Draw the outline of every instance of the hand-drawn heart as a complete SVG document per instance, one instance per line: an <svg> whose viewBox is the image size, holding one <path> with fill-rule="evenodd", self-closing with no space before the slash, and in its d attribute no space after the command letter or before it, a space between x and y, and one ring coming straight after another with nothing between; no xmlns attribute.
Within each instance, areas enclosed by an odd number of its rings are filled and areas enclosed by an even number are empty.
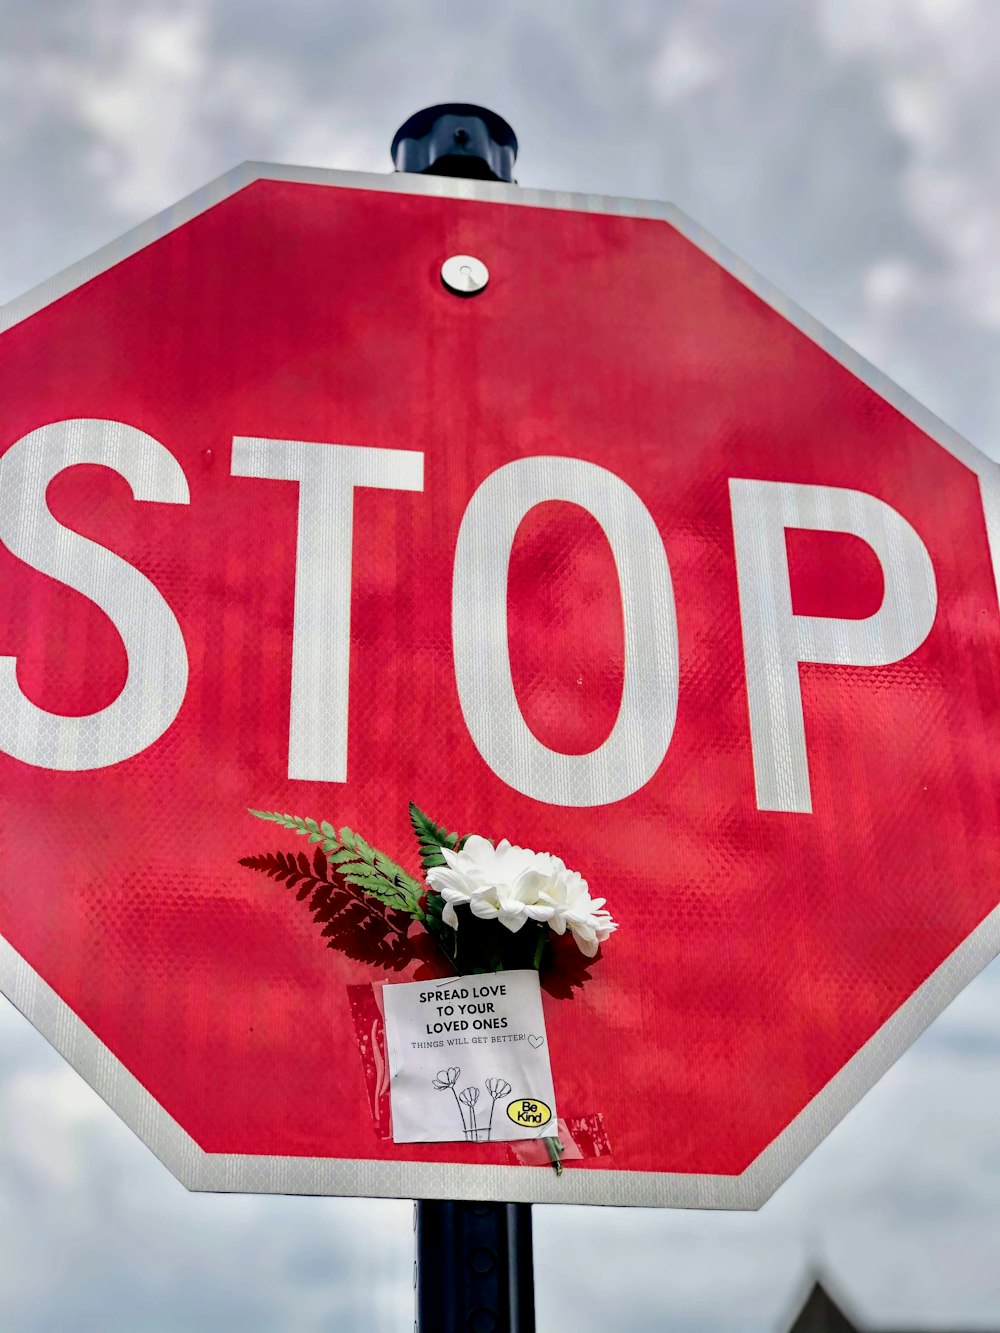
<svg viewBox="0 0 1000 1333"><path fill-rule="evenodd" d="M537 1050L544 1044L544 1037L540 1035L529 1034L528 1039L529 1042L532 1047Z"/></svg>

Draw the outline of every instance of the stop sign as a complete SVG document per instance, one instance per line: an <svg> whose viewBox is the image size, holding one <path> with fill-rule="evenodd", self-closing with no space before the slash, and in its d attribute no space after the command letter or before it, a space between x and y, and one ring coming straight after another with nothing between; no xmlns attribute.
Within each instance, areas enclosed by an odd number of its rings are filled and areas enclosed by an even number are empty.
<svg viewBox="0 0 1000 1333"><path fill-rule="evenodd" d="M992 558L999 509L995 468L671 209L470 182L245 167L8 309L0 349L0 771L0 980L7 994L190 1188L737 1208L758 1206L998 947L1000 619ZM365 934L316 909L317 848L246 813L252 808L355 828L416 876L408 801L448 828L558 854L607 900L620 927L594 960L562 947L543 975L545 1021L566 1155L563 1175L516 1143L394 1143L387 1118L380 984L450 975L415 933ZM442 264L458 255L486 267L489 283L463 296L441 282Z"/></svg>

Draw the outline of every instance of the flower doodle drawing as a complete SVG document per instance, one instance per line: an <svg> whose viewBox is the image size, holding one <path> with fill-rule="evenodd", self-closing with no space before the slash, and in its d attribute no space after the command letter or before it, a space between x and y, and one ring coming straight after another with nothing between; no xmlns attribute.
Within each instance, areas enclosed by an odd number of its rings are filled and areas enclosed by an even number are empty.
<svg viewBox="0 0 1000 1333"><path fill-rule="evenodd" d="M432 1082L433 1087L440 1091L450 1090L453 1094L462 1124L463 1137L469 1141L481 1142L491 1140L496 1102L509 1096L512 1090L510 1083L501 1078L490 1078L485 1081L486 1092L490 1099L488 1117L483 1107L484 1124L478 1123L476 1110L480 1097L480 1089L476 1086L468 1086L458 1093L456 1086L462 1070L458 1067L451 1067L437 1073Z"/></svg>

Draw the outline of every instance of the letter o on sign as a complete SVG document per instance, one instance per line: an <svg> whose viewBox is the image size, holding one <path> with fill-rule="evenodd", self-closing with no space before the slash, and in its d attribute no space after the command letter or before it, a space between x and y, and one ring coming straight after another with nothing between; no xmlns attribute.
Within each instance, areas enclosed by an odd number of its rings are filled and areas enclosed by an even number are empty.
<svg viewBox="0 0 1000 1333"><path fill-rule="evenodd" d="M667 752L676 718L678 687L678 643L672 582L666 553L653 517L633 490L612 472L583 460L559 457L532 457L509 463L488 476L472 497L461 524L455 558L452 612L456 679L464 718L481 756L500 779L523 794L547 803L577 807L604 805L631 796L651 779ZM510 554L519 524L534 506L549 501L565 501L584 508L600 525L611 547L618 573L624 621L625 669L621 704L614 727L602 745L587 754L571 755L551 750L534 736L521 713L512 680L508 642L507 591Z"/></svg>

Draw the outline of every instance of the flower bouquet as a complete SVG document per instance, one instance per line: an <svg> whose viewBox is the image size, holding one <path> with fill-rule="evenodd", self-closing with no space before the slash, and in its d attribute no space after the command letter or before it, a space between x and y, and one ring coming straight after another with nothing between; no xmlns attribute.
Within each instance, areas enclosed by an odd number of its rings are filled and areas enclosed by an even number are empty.
<svg viewBox="0 0 1000 1333"><path fill-rule="evenodd" d="M571 934L582 954L591 959L617 927L605 907L605 898L592 898L586 880L552 853L537 853L504 840L493 842L475 833L461 837L436 824L411 802L409 811L423 872L423 883L347 827L337 830L328 822L268 811L249 810L257 818L281 826L315 846L313 857L278 853L242 858L240 863L294 887L329 937L351 930L375 934L389 959L415 923L429 936L458 975L528 968L542 970L552 935Z"/></svg>

